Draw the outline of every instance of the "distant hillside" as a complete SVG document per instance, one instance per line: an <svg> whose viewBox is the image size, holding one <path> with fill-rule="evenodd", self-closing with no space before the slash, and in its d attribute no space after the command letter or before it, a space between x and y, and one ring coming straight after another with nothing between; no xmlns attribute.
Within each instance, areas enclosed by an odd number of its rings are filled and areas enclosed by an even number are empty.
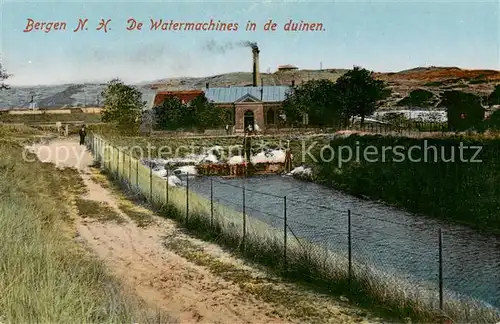
<svg viewBox="0 0 500 324"><path fill-rule="evenodd" d="M424 89L434 94L436 101L441 93L446 90L457 89L481 95L490 94L496 84L500 84L500 71L486 70L463 70L456 67L418 67L408 70L391 73L375 73L376 77L387 82L394 92L392 96L385 104L386 108L395 106L413 90ZM0 109L19 108L28 108L32 93L39 107L44 108L95 106L101 101L100 94L104 88L105 84L68 84L68 85L33 87L14 87L10 90L0 91ZM153 87L158 90L202 89L208 83L210 87L245 86L252 84L252 72L236 72L224 74L197 78L172 78L140 83L136 86L145 91ZM271 73L260 73L264 85L291 85L294 80L296 85L312 79L329 79L334 81L348 70L342 69L326 69L324 70L299 70Z"/></svg>

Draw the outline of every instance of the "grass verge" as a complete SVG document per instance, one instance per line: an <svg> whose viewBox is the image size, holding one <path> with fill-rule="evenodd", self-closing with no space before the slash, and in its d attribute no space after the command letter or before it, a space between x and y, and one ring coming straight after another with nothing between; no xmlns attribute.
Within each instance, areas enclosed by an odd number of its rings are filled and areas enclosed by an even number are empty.
<svg viewBox="0 0 500 324"><path fill-rule="evenodd" d="M122 188L115 182L110 181L108 177L106 172L98 169L98 165L94 165L94 169L93 167L92 170L91 180L97 184L104 188L110 189L114 193L118 200L118 206L121 211L128 216L131 220L135 222L137 226L143 228L148 226L154 223L154 220L149 211L145 211L143 206L138 206L131 201L135 198L131 194L131 192L128 193L121 190Z"/></svg>
<svg viewBox="0 0 500 324"><path fill-rule="evenodd" d="M119 206L120 209L136 223L138 227L146 227L152 224L153 223L153 219L151 215L147 213L141 211L137 209L137 207L131 205L126 203L120 203Z"/></svg>
<svg viewBox="0 0 500 324"><path fill-rule="evenodd" d="M287 316L293 319L299 319L303 321L315 323L322 322L329 318L342 315L337 312L333 311L329 308L316 304L315 301L301 291L285 285L278 286L271 278L257 276L248 270L240 268L235 265L228 262L224 262L205 252L202 247L196 245L188 240L174 236L165 238L164 245L169 249L175 252L190 261L200 266L207 268L213 274L239 286L243 294L251 294L273 305L277 308L284 308ZM361 322L367 313L363 311L358 311L354 315L354 310L347 311L348 307L343 307L345 314L351 317L355 315L357 320Z"/></svg>
<svg viewBox="0 0 500 324"><path fill-rule="evenodd" d="M90 218L105 222L109 221L118 223L119 224L126 222L113 208L106 203L102 202L85 199L79 197L76 200L76 205L78 209L79 213L82 218Z"/></svg>
<svg viewBox="0 0 500 324"><path fill-rule="evenodd" d="M169 316L148 308L124 290L120 283L108 274L103 263L89 256L73 239L74 234L70 203L74 197L84 193L84 187L76 170L68 169L58 170L51 163L27 162L22 158L22 149L18 143L2 140L0 144L0 222L0 295L0 322L11 323L53 323L57 322L78 323L130 323L134 322L151 323L170 323L174 322Z"/></svg>

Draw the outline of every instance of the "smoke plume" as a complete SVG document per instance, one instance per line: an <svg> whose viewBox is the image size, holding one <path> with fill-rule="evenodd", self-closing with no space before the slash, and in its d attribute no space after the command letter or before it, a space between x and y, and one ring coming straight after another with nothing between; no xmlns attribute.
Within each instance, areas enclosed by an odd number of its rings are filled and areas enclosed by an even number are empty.
<svg viewBox="0 0 500 324"><path fill-rule="evenodd" d="M214 40L209 40L203 47L203 49L213 53L220 54L225 54L227 51L232 50L238 47L248 47L253 49L251 50L258 50L258 47L256 42L247 41L235 42L219 43Z"/></svg>
<svg viewBox="0 0 500 324"><path fill-rule="evenodd" d="M218 43L214 40L210 40L205 44L203 48L208 51L211 52L219 54L223 54L230 50L234 49L235 45L236 44L231 43L231 42L223 44Z"/></svg>
<svg viewBox="0 0 500 324"><path fill-rule="evenodd" d="M240 44L245 47L249 47L253 49L251 50L258 50L258 47L256 42L246 41L242 42Z"/></svg>

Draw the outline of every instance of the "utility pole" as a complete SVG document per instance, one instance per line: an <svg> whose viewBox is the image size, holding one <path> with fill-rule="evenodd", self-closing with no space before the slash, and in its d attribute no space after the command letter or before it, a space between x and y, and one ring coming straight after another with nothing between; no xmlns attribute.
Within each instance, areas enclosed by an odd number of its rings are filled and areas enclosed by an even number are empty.
<svg viewBox="0 0 500 324"><path fill-rule="evenodd" d="M34 114L35 108L34 97L35 93L34 92L30 92L30 101L29 103L30 107L28 107L32 110L33 114L32 113L33 117L32 116L33 122L36 118L35 117L35 112Z"/></svg>
<svg viewBox="0 0 500 324"><path fill-rule="evenodd" d="M30 92L30 96L29 107L32 111L34 111L36 107L35 107L36 105L34 99L35 94L34 92Z"/></svg>

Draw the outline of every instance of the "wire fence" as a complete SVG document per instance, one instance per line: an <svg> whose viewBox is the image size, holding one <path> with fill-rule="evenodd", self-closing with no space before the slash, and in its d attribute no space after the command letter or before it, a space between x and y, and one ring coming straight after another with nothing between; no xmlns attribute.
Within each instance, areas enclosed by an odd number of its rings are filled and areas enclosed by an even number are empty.
<svg viewBox="0 0 500 324"><path fill-rule="evenodd" d="M208 230L218 234L256 260L280 268L286 274L323 282L334 287L342 287L353 294L369 294L389 305L435 312L460 321L489 322L500 319L500 312L490 305L500 306L499 278L500 274L500 257L490 257L490 281L480 282L484 277L479 278L476 272L484 271L484 267L465 269L461 259L453 260L457 244L467 245L466 238L460 238L460 233L453 233L419 224L411 224L317 204L311 204L266 192L247 186L245 181L240 182L219 180L213 177L205 178L204 182L195 181L188 175L184 178L183 187L169 184L170 173L163 177L158 176L153 168L132 155L113 146L97 135L90 134L86 144L104 169L155 205L169 207L188 226L203 226ZM497 295L489 299L489 304L478 300L493 293ZM478 250L471 254L478 257ZM265 209L262 203L265 199Z"/></svg>

